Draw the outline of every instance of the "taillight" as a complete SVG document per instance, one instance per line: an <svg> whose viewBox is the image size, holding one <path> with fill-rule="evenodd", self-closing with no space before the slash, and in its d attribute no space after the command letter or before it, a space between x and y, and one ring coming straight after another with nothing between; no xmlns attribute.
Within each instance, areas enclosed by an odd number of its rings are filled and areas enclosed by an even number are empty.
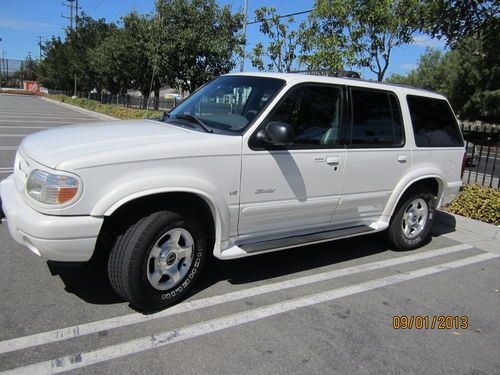
<svg viewBox="0 0 500 375"><path fill-rule="evenodd" d="M463 178L465 170L467 163L467 154L465 151L464 154L462 163L461 174L461 178Z"/></svg>

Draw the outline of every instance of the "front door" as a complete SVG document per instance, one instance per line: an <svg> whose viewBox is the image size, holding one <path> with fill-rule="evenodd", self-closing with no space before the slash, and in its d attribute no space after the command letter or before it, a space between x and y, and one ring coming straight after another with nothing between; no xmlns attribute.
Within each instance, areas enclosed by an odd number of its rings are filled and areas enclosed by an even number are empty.
<svg viewBox="0 0 500 375"><path fill-rule="evenodd" d="M331 225L331 218L339 202L346 152L343 140L344 134L344 88L332 85L305 84L292 88L253 134L262 129L271 121L287 122L294 127L294 140L287 146L277 146L264 142L259 142L253 135L243 149L239 223L239 235L275 235L291 233L296 234L317 230Z"/></svg>

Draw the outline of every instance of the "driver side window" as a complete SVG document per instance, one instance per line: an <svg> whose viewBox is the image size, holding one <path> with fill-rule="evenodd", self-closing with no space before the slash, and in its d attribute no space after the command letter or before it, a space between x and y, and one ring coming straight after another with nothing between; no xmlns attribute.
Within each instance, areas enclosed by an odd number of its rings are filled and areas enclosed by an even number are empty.
<svg viewBox="0 0 500 375"><path fill-rule="evenodd" d="M340 87L321 85L302 85L292 90L273 112L267 122L275 121L288 123L293 126L295 136L291 145L315 145L320 146L337 145L341 144L342 107L342 95L343 91Z"/></svg>

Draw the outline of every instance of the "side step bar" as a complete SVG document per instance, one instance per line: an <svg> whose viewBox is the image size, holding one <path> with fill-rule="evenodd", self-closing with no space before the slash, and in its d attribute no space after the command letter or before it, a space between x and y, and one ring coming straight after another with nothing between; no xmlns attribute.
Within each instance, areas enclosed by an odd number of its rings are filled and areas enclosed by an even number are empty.
<svg viewBox="0 0 500 375"><path fill-rule="evenodd" d="M241 244L238 245L241 249L248 253L253 253L270 250L300 246L306 244L318 243L336 239L341 237L345 237L363 233L368 233L376 230L369 226L363 225L350 227L336 230L315 233L270 240L251 243Z"/></svg>

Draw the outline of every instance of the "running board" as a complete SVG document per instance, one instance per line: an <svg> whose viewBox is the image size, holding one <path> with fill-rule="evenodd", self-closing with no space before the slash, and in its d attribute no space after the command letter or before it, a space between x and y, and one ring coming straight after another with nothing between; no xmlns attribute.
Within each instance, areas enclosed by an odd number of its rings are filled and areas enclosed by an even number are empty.
<svg viewBox="0 0 500 375"><path fill-rule="evenodd" d="M347 237L364 233L368 233L376 230L369 226L363 225L351 227L335 230L303 235L270 240L251 243L240 244L237 246L247 253L253 253L300 246L302 245L323 242L343 237Z"/></svg>

